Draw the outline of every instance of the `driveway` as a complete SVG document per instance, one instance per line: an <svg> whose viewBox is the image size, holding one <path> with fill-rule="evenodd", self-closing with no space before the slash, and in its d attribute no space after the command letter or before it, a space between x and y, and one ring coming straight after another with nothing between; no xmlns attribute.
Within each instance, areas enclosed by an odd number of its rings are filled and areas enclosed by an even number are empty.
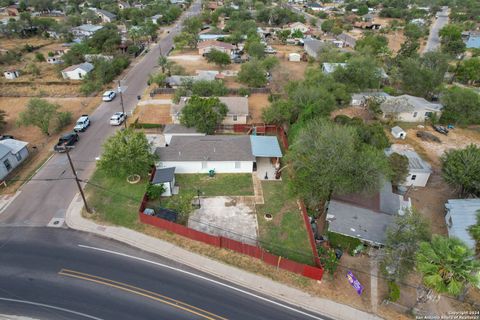
<svg viewBox="0 0 480 320"><path fill-rule="evenodd" d="M424 53L438 50L440 46L440 42L439 31L448 23L449 19L449 13L450 11L448 7L442 7L442 11L437 13L436 18L434 22L431 26L429 35L427 43L424 49Z"/></svg>

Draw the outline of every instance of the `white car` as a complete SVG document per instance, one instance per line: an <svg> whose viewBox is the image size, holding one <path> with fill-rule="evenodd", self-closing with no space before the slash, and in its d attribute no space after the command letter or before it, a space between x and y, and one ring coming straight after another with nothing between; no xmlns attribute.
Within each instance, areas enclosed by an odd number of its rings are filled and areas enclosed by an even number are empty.
<svg viewBox="0 0 480 320"><path fill-rule="evenodd" d="M104 101L109 102L113 100L116 96L116 93L114 91L108 90L110 91L107 91L103 94L102 99Z"/></svg>
<svg viewBox="0 0 480 320"><path fill-rule="evenodd" d="M127 116L125 113L121 112L115 112L110 119L110 125L120 125L126 120Z"/></svg>

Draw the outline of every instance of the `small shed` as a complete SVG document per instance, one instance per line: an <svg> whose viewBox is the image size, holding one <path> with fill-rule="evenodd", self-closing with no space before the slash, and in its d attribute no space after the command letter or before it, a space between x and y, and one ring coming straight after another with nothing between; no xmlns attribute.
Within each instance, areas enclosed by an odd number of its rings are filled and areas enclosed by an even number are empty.
<svg viewBox="0 0 480 320"><path fill-rule="evenodd" d="M300 62L301 60L301 55L298 53L290 53L288 56L288 60L292 62Z"/></svg>
<svg viewBox="0 0 480 320"><path fill-rule="evenodd" d="M20 76L20 74L19 70L9 70L4 72L4 75L6 79L11 79L9 80L15 79Z"/></svg>
<svg viewBox="0 0 480 320"><path fill-rule="evenodd" d="M162 196L172 196L174 188L175 182L175 178L174 174L175 170L175 167L158 168L157 166L154 176L152 180L152 184L157 185L163 185L165 190Z"/></svg>
<svg viewBox="0 0 480 320"><path fill-rule="evenodd" d="M405 139L406 137L406 132L401 128L402 127L396 126L391 129L391 134L397 139Z"/></svg>
<svg viewBox="0 0 480 320"><path fill-rule="evenodd" d="M48 57L47 59L47 63L54 64L59 64L63 63L63 60L58 56L54 56L52 57Z"/></svg>

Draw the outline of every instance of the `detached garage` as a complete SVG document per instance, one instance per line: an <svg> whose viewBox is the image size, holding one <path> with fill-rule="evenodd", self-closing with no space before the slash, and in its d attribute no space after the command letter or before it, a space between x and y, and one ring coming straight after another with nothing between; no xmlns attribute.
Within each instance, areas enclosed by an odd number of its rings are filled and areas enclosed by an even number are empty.
<svg viewBox="0 0 480 320"><path fill-rule="evenodd" d="M301 55L298 53L290 53L288 56L288 60L292 62L300 62L301 60Z"/></svg>

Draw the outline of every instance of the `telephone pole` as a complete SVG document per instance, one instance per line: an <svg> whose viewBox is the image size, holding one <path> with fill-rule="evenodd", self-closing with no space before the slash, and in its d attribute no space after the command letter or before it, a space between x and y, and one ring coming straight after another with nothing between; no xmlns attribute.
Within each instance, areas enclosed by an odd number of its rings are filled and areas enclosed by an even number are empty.
<svg viewBox="0 0 480 320"><path fill-rule="evenodd" d="M118 91L120 94L120 98L122 110L123 113L126 117L126 114L124 108L123 97L121 85L121 81L119 79L118 82ZM126 118L123 122L124 124L124 128L127 129L127 123Z"/></svg>
<svg viewBox="0 0 480 320"><path fill-rule="evenodd" d="M69 148L67 147L65 147L66 152L69 162L71 168L75 178L78 188L83 200L85 208L88 213L91 213L91 211L87 204L85 196L82 188L80 184L80 180L79 180L69 153Z"/></svg>

